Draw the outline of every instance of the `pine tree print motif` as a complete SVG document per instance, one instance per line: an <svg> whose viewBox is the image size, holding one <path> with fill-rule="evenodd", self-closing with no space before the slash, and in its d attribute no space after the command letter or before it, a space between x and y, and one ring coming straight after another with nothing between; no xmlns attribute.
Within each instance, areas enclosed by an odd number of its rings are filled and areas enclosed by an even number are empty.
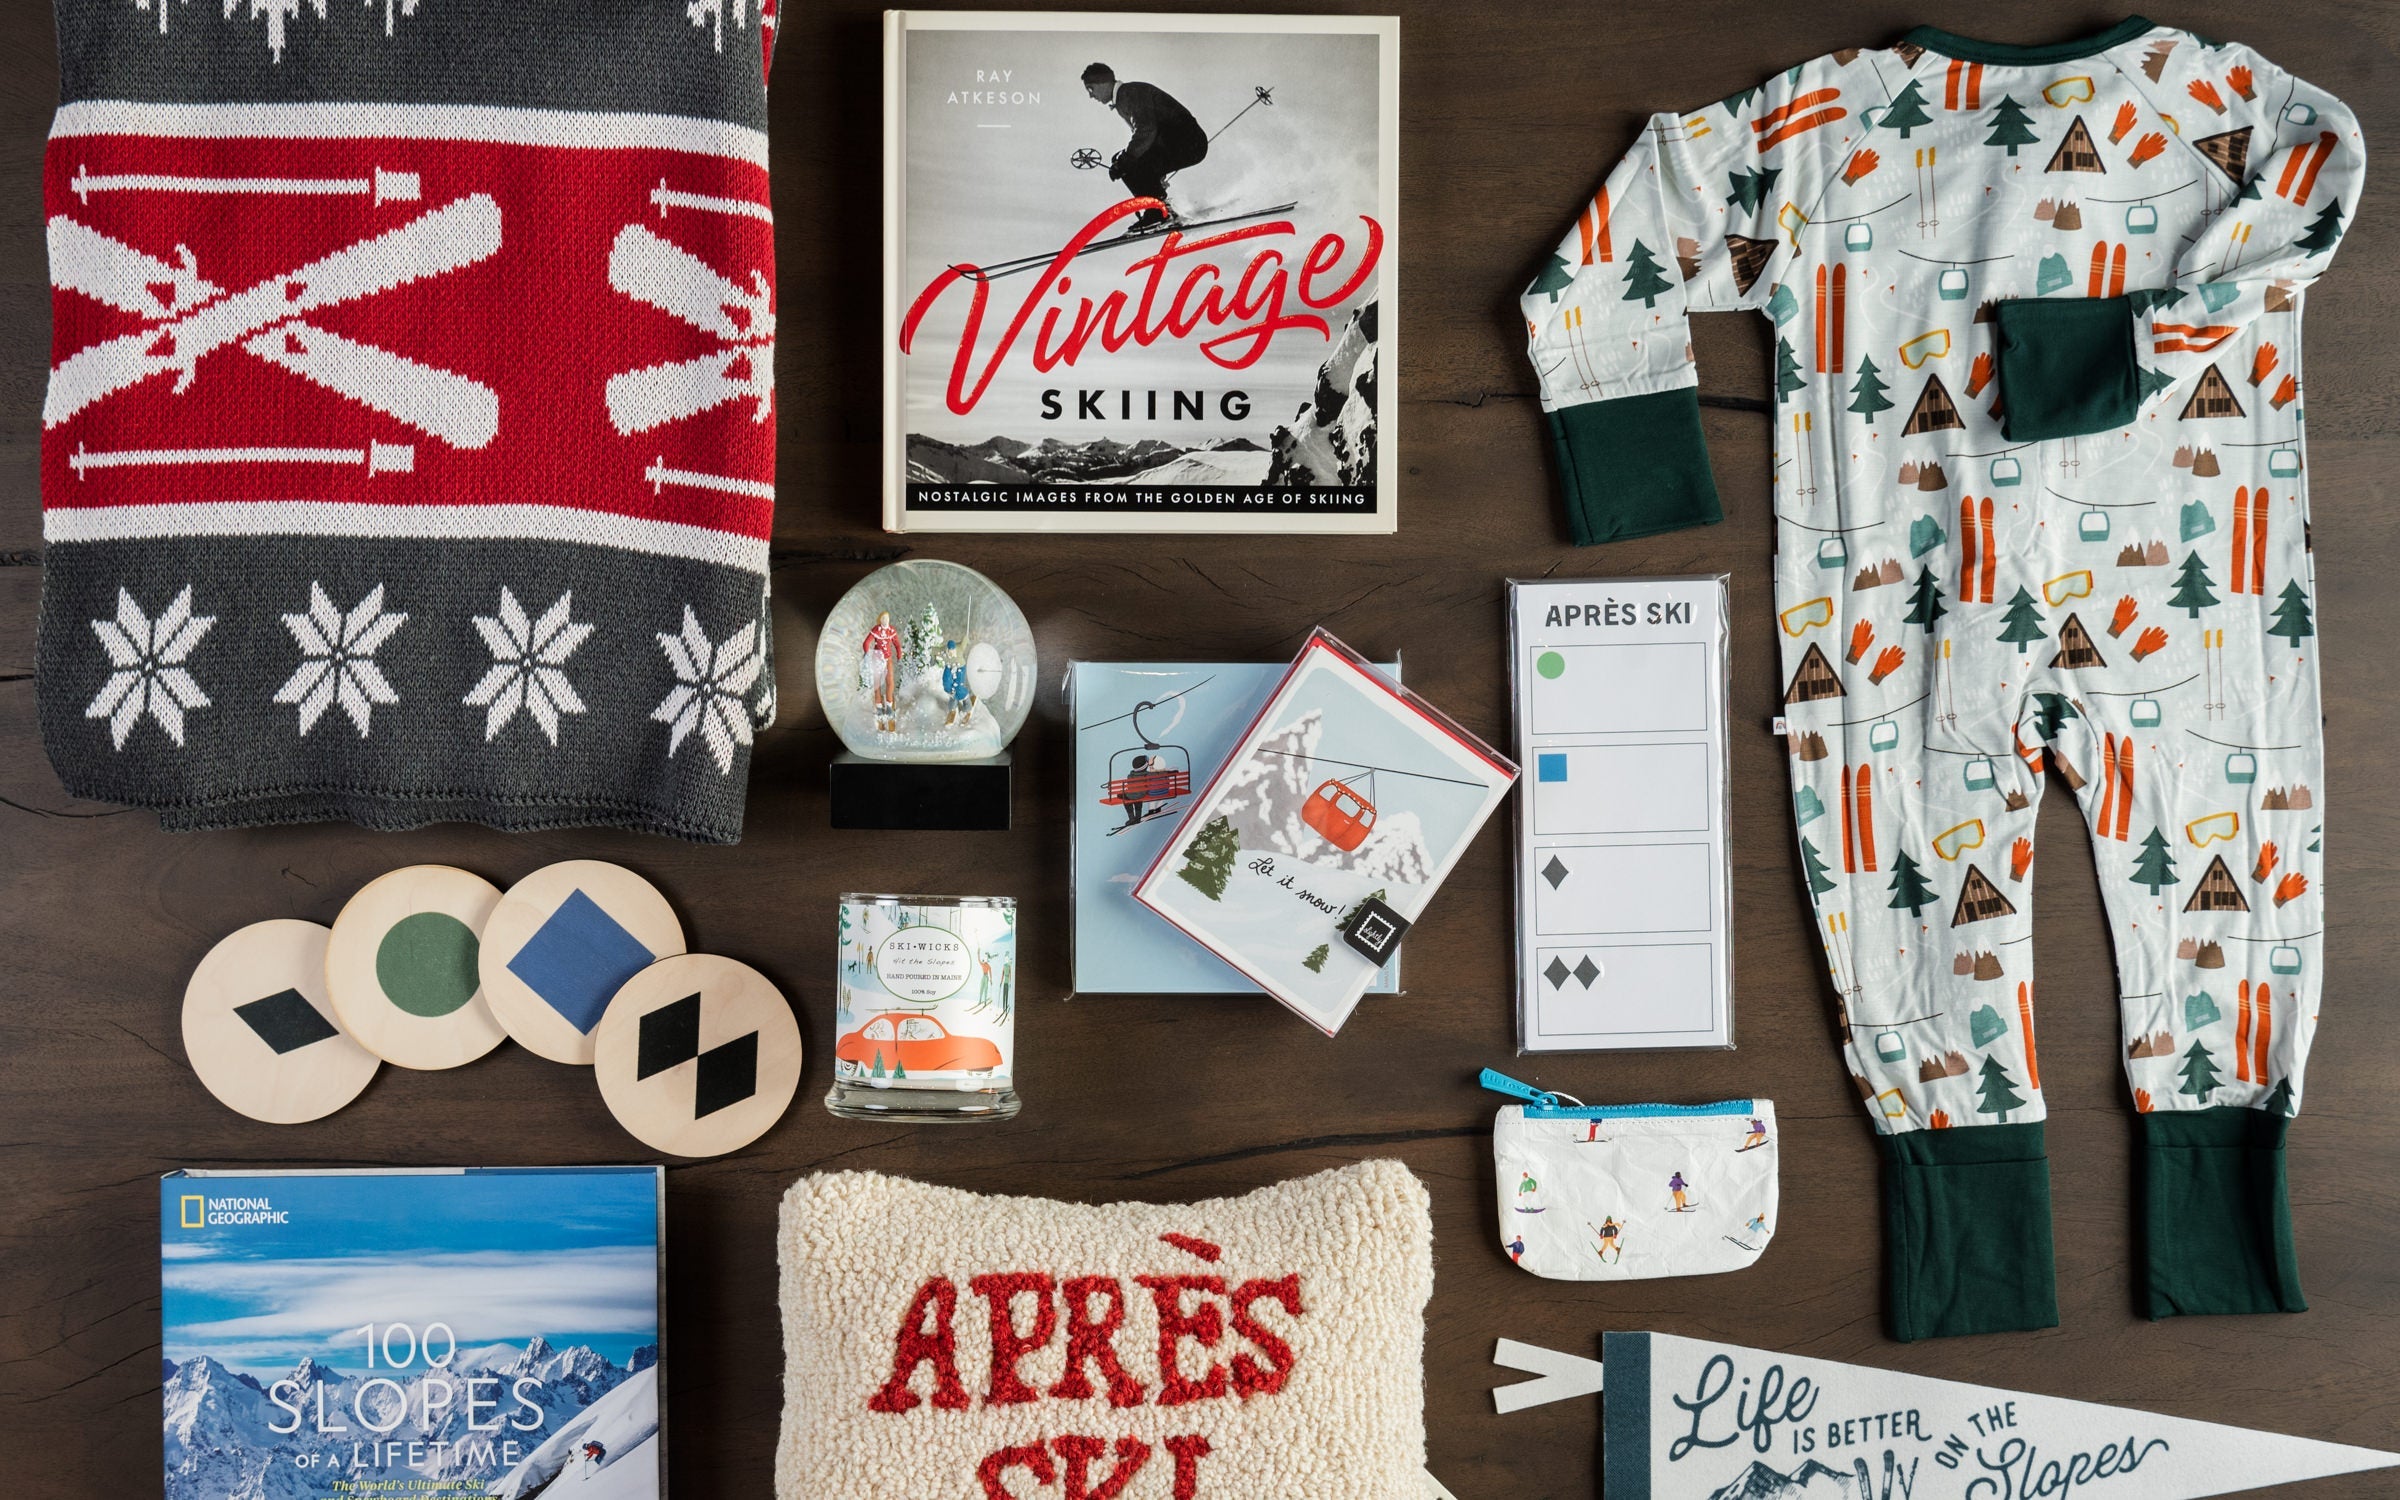
<svg viewBox="0 0 2400 1500"><path fill-rule="evenodd" d="M2015 1082L1995 1056L1986 1054L1981 1067L1978 1085L1978 1111L1995 1117L1997 1123L2007 1123L2010 1112L2026 1108L2027 1100L2016 1091Z"/></svg>
<svg viewBox="0 0 2400 1500"><path fill-rule="evenodd" d="M1645 307L1654 307L1656 298L1674 285L1663 273L1654 255L1644 243L1637 239L1626 257L1628 267L1623 277L1628 289L1622 296L1625 301L1640 300Z"/></svg>
<svg viewBox="0 0 2400 1500"><path fill-rule="evenodd" d="M2033 596L2026 588L2019 587L2006 606L2002 630L1996 638L2002 642L2022 647L2047 637Z"/></svg>
<svg viewBox="0 0 2400 1500"><path fill-rule="evenodd" d="M1801 374L1796 354L1788 339L1779 338L1777 342L1775 377L1779 404L1787 402L1793 394L1806 388L1807 382Z"/></svg>
<svg viewBox="0 0 2400 1500"><path fill-rule="evenodd" d="M1909 139L1912 131L1931 122L1919 82L1912 79L1894 99L1878 121L1878 128L1892 130L1903 140Z"/></svg>
<svg viewBox="0 0 2400 1500"><path fill-rule="evenodd" d="M2304 234L2294 242L2295 247L2313 255L2329 252L2340 238L2342 231L2342 207L2339 199L2330 199Z"/></svg>
<svg viewBox="0 0 2400 1500"><path fill-rule="evenodd" d="M2188 554L2178 573L2175 591L2167 601L2168 607L2186 610L2191 618L2197 619L2202 608L2213 606L2221 602L2209 587L2213 581L2197 551Z"/></svg>
<svg viewBox="0 0 2400 1500"><path fill-rule="evenodd" d="M187 667L190 657L216 621L214 617L192 613L193 587L188 584L154 618L147 617L129 590L119 587L115 618L89 622L109 660L110 674L85 710L84 718L109 720L112 748L121 752L141 718L148 716L180 748L185 742L186 711L211 706L211 701Z"/></svg>
<svg viewBox="0 0 2400 1500"><path fill-rule="evenodd" d="M2020 147L2037 141L2038 137L2031 127L2029 115L2014 98L2003 96L1993 111L1991 134L1982 143L1987 146L2003 148L2008 156L2015 157Z"/></svg>
<svg viewBox="0 0 2400 1500"><path fill-rule="evenodd" d="M306 611L282 614L282 621L301 650L302 661L272 697L275 704L298 706L298 732L305 738L329 709L338 703L362 740L370 735L372 707L396 705L400 700L375 658L377 653L408 620L407 613L384 610L384 585L376 584L346 613L337 610L321 583L313 582Z"/></svg>
<svg viewBox="0 0 2400 1500"><path fill-rule="evenodd" d="M2165 886L2179 882L2167 842L2158 828L2153 827L2143 839L2130 879L2135 884L2145 886L2153 897L2157 896Z"/></svg>
<svg viewBox="0 0 2400 1500"><path fill-rule="evenodd" d="M1227 818L1220 814L1212 817L1187 847L1177 875L1212 900L1222 901L1239 849L1238 835Z"/></svg>
<svg viewBox="0 0 2400 1500"><path fill-rule="evenodd" d="M2284 639L2295 647L2304 639L2314 635L2312 611L2306 596L2296 581L2286 581L2271 622L2267 627L2267 633Z"/></svg>
<svg viewBox="0 0 2400 1500"><path fill-rule="evenodd" d="M1925 878L1916 862L1905 851L1895 854L1892 877L1889 888L1891 894L1890 907L1897 909L1906 908L1912 917L1920 916L1925 906L1939 903L1939 894Z"/></svg>
<svg viewBox="0 0 2400 1500"><path fill-rule="evenodd" d="M2179 1092L2206 1104L2221 1083L2221 1074L2205 1045L2196 1038L2184 1056L2179 1072L2182 1082Z"/></svg>
<svg viewBox="0 0 2400 1500"><path fill-rule="evenodd" d="M1873 427L1875 414L1892 408L1894 403L1885 398L1887 386L1880 376L1880 372L1871 357L1862 355L1856 379L1851 388L1852 401L1846 410L1863 416L1868 426Z"/></svg>
<svg viewBox="0 0 2400 1500"><path fill-rule="evenodd" d="M1545 295L1551 303L1555 304L1564 290L1572 285L1574 277L1564 257L1553 253L1549 258L1548 263L1526 290L1524 296Z"/></svg>

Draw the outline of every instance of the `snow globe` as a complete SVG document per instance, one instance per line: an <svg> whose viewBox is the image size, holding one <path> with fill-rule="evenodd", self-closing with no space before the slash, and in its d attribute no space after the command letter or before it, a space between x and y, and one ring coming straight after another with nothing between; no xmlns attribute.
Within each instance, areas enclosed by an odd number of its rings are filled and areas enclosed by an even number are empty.
<svg viewBox="0 0 2400 1500"><path fill-rule="evenodd" d="M850 589L829 613L817 642L816 679L820 705L848 752L835 760L832 778L834 827L1004 828L1008 826L1008 746L1029 713L1036 687L1036 652L1029 624L1009 596L983 574L957 563L912 558L876 570Z"/></svg>

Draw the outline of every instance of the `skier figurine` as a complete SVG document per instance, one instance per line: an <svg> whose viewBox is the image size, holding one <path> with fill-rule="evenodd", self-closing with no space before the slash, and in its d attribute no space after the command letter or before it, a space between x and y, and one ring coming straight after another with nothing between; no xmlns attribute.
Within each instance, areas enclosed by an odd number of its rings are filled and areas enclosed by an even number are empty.
<svg viewBox="0 0 2400 1500"><path fill-rule="evenodd" d="M1686 1196L1688 1184L1678 1170L1671 1176L1668 1186L1673 1198L1674 1205L1673 1212L1681 1213L1691 1211Z"/></svg>
<svg viewBox="0 0 2400 1500"><path fill-rule="evenodd" d="M941 675L942 686L949 703L949 711L945 721L945 726L955 726L962 723L971 724L976 699L968 683L967 671L958 640L951 640L946 643Z"/></svg>
<svg viewBox="0 0 2400 1500"><path fill-rule="evenodd" d="M1620 1263L1622 1258L1621 1227L1612 1217L1604 1217L1603 1223L1595 1230L1600 1242L1596 1253L1601 1263L1608 1264L1612 1253Z"/></svg>
<svg viewBox="0 0 2400 1500"><path fill-rule="evenodd" d="M1080 75L1087 94L1097 102L1111 106L1132 130L1131 140L1112 162L1109 174L1134 196L1166 202L1166 180L1173 173L1204 160L1209 142L1201 126L1180 102L1155 85L1136 81L1119 82L1109 64L1093 62ZM1164 228L1171 222L1172 210L1144 209L1126 230L1129 234Z"/></svg>
<svg viewBox="0 0 2400 1500"><path fill-rule="evenodd" d="M1144 752L1131 756L1128 780L1138 781L1148 775L1152 764L1152 757ZM1145 806L1144 802L1128 798L1125 805L1126 819L1123 827L1130 828L1143 821Z"/></svg>
<svg viewBox="0 0 2400 1500"><path fill-rule="evenodd" d="M860 686L871 691L878 731L893 732L898 731L898 665L900 653L900 636L892 624L889 611L879 613L875 626L863 640L859 677Z"/></svg>

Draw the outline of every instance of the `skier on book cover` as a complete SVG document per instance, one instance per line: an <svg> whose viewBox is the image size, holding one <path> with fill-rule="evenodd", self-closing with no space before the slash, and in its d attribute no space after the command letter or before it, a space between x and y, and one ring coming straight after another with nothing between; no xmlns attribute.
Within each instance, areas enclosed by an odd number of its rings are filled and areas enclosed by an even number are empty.
<svg viewBox="0 0 2400 1500"><path fill-rule="evenodd" d="M1119 81L1108 63L1092 62L1080 75L1086 93L1097 102L1111 107L1125 121L1132 133L1129 143L1111 160L1110 178L1123 184L1132 196L1167 202L1166 181L1171 174L1206 159L1210 139L1188 109L1164 90L1147 82ZM1164 227L1172 216L1172 210L1145 209L1129 224L1128 234Z"/></svg>

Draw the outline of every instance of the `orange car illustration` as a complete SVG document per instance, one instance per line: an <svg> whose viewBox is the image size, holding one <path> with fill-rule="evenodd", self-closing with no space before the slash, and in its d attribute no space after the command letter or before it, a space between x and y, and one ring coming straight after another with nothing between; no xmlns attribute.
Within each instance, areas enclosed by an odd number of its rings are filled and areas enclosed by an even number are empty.
<svg viewBox="0 0 2400 1500"><path fill-rule="evenodd" d="M836 1059L870 1069L879 1068L887 1072L991 1071L1002 1062L1000 1051L991 1041L976 1037L954 1037L930 1015L884 1012L837 1040Z"/></svg>

